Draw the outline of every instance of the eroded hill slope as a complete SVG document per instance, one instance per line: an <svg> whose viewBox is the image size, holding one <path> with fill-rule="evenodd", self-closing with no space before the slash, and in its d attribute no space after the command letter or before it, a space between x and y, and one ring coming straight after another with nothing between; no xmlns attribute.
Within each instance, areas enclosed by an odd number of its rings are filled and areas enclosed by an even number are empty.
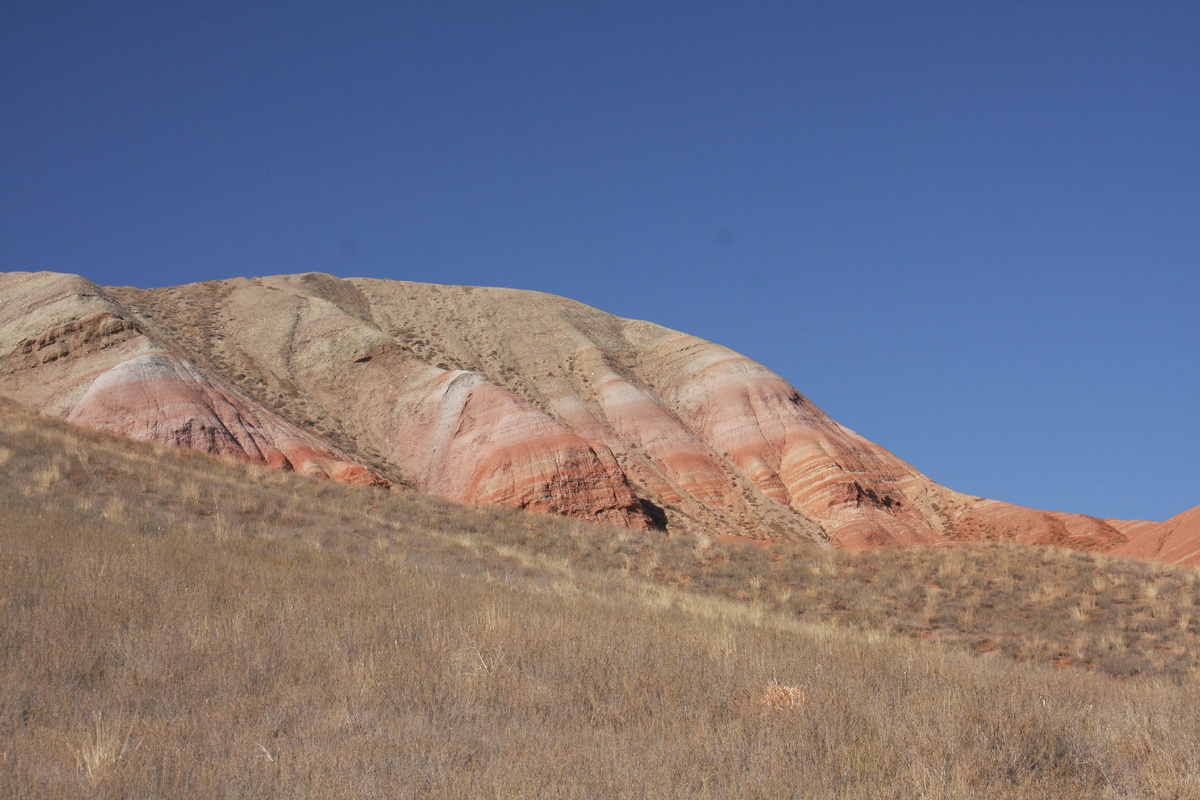
<svg viewBox="0 0 1200 800"><path fill-rule="evenodd" d="M99 428L357 481L394 481L462 502L498 504L641 527L654 526L750 538L809 539L855 549L888 545L998 539L1108 550L1141 535L1137 526L969 497L937 485L902 460L835 422L770 370L724 347L646 322L623 319L563 298L533 292L335 277L317 274L227 280L149 290L99 287L73 275L11 273L0 277L0 394Z"/></svg>

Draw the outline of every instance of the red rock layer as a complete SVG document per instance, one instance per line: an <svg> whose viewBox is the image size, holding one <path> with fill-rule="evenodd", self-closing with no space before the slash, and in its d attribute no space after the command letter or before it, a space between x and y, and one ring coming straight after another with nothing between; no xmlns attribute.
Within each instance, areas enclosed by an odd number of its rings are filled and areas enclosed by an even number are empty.
<svg viewBox="0 0 1200 800"><path fill-rule="evenodd" d="M1089 550L1106 550L1125 542L1125 536L1108 521L1082 515L1051 511L1041 511L992 500L978 500L956 519L954 538L971 541L1010 540L1033 545L1053 545Z"/></svg>
<svg viewBox="0 0 1200 800"><path fill-rule="evenodd" d="M398 411L394 428L396 458L416 488L463 502L500 504L540 512L583 517L636 528L649 528L649 520L610 452L603 459L591 445L517 396L468 371L437 371Z"/></svg>
<svg viewBox="0 0 1200 800"><path fill-rule="evenodd" d="M596 398L610 426L624 445L644 452L661 472L670 478L671 483L656 487L667 502L679 502L684 494L706 505L718 507L727 505L736 492L717 456L658 401L636 386L613 372L599 381Z"/></svg>
<svg viewBox="0 0 1200 800"><path fill-rule="evenodd" d="M72 422L138 439L224 455L353 484L387 485L367 470L321 449L297 433L272 434L245 401L218 387L191 364L170 353L153 351L122 362L98 376L66 417Z"/></svg>
<svg viewBox="0 0 1200 800"><path fill-rule="evenodd" d="M1145 559L1189 566L1200 565L1200 505L1160 523L1144 522L1118 523L1130 540L1112 549L1111 554L1115 556Z"/></svg>
<svg viewBox="0 0 1200 800"><path fill-rule="evenodd" d="M660 344L650 355L662 377L661 394L686 424L745 475L766 496L821 524L832 542L849 548L937 541L942 533L917 509L910 494L932 485L908 465L829 419L784 381L760 365L725 348L689 336L677 335Z"/></svg>

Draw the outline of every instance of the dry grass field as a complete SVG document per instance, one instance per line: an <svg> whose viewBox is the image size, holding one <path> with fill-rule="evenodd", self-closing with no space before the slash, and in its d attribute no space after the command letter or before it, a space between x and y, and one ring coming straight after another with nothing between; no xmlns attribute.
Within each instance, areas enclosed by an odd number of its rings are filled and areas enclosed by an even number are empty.
<svg viewBox="0 0 1200 800"><path fill-rule="evenodd" d="M457 798L1200 798L1200 694L1195 663L1196 573L1062 552L1003 547L892 551L859 556L816 550L777 551L455 506L434 499L353 488L95 435L0 405L0 797Z"/></svg>
<svg viewBox="0 0 1200 800"><path fill-rule="evenodd" d="M1015 659L1097 671L1116 677L1154 676L1185 683L1200 683L1200 573L1193 569L1108 557L1097 553L1003 543L885 549L860 554L784 544L768 546L627 533L583 525L568 526L564 537L560 520L535 520L495 527L488 539L594 568L625 571L695 591L719 594L790 613L801 619L931 640L954 649L979 653L1001 653Z"/></svg>

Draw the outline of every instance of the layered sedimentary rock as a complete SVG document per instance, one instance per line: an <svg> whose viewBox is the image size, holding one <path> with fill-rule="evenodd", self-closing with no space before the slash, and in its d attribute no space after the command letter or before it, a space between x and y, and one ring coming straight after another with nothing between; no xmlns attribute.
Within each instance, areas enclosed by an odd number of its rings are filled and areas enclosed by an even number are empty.
<svg viewBox="0 0 1200 800"><path fill-rule="evenodd" d="M1192 566L1200 565L1200 505L1160 523L1141 521L1109 521L1128 537L1128 541L1113 548L1110 553L1117 556L1162 561L1168 563Z"/></svg>
<svg viewBox="0 0 1200 800"><path fill-rule="evenodd" d="M384 479L323 445L321 439L294 428L223 382L156 342L145 322L102 289L77 276L10 273L0 277L0 392L78 423L135 438L229 456L353 484L388 485Z"/></svg>
<svg viewBox="0 0 1200 800"><path fill-rule="evenodd" d="M963 540L1008 540L1034 545L1050 545L1092 550L1105 550L1123 543L1127 539L1112 520L1102 520L1084 515L1031 509L992 500L980 500L969 505L955 520L954 537Z"/></svg>
<svg viewBox="0 0 1200 800"><path fill-rule="evenodd" d="M532 511L577 516L634 527L647 527L650 522L611 454L601 445L593 446L522 399L470 372L438 370L423 387L412 393L398 415L393 432L401 446L396 448L398 462L420 490L466 502L509 505Z"/></svg>
<svg viewBox="0 0 1200 800"><path fill-rule="evenodd" d="M725 348L689 336L675 335L664 338L647 356L663 379L660 385L661 396L698 437L707 442L767 498L821 524L835 544L852 548L937 541L944 533L944 522L930 515L921 500L923 493L938 488L908 465L828 418L792 387L764 367Z"/></svg>
<svg viewBox="0 0 1200 800"><path fill-rule="evenodd" d="M121 362L98 376L66 417L69 421L139 439L223 455L353 484L387 485L360 465L347 462L320 448L314 439L282 425L270 425L244 400L215 384L194 366L169 352L148 352Z"/></svg>
<svg viewBox="0 0 1200 800"><path fill-rule="evenodd" d="M1151 537L1139 524L1027 509L958 493L932 482L907 463L832 420L778 375L727 348L646 322L622 319L566 299L533 292L305 275L219 281L150 290L96 287L81 278L41 273L0 276L0 393L97 427L349 480L387 479L463 502L492 503L625 525L760 539L809 540L849 548L998 539L1123 552L1138 545L1148 557L1189 558L1188 519Z"/></svg>

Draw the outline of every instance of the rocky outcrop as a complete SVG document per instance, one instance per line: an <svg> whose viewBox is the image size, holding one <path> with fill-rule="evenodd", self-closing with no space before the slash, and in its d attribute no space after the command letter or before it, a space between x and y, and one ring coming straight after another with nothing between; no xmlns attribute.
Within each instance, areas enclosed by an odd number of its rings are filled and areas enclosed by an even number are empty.
<svg viewBox="0 0 1200 800"><path fill-rule="evenodd" d="M601 445L593 446L512 393L491 384L472 372L439 370L400 406L393 431L398 443L398 461L406 474L420 490L470 503L492 503L534 511L582 517L637 528L649 527L650 522L611 453Z"/></svg>
<svg viewBox="0 0 1200 800"><path fill-rule="evenodd" d="M942 539L945 524L922 508L921 495L941 489L900 460L831 420L787 383L762 366L727 349L689 336L675 335L668 337L647 355L663 379L659 388L665 401L700 439L710 444L735 469L747 478L765 497L819 523L836 545L858 549L880 545L931 542Z"/></svg>
<svg viewBox="0 0 1200 800"><path fill-rule="evenodd" d="M620 524L743 538L807 540L850 548L1000 539L1188 559L1189 518L1169 529L1020 507L961 494L940 486L900 459L834 421L771 370L724 347L646 322L622 319L572 301L535 292L444 286L310 274L212 282L150 290L97 287L78 277L42 273L0 276L0 393L95 427L357 482L386 478L462 502L496 504Z"/></svg>
<svg viewBox="0 0 1200 800"><path fill-rule="evenodd" d="M385 481L361 467L322 449L315 439L259 416L252 408L251 404L217 385L195 367L169 352L150 352L128 359L98 375L66 417L71 422L136 438L245 460L357 485L387 485Z"/></svg>
<svg viewBox="0 0 1200 800"><path fill-rule="evenodd" d="M169 353L151 352L124 361L98 375L66 418L70 421L142 440L150 440L219 455L232 455L278 467L283 466L284 456L269 440L255 416L245 405L219 390L190 364Z"/></svg>

